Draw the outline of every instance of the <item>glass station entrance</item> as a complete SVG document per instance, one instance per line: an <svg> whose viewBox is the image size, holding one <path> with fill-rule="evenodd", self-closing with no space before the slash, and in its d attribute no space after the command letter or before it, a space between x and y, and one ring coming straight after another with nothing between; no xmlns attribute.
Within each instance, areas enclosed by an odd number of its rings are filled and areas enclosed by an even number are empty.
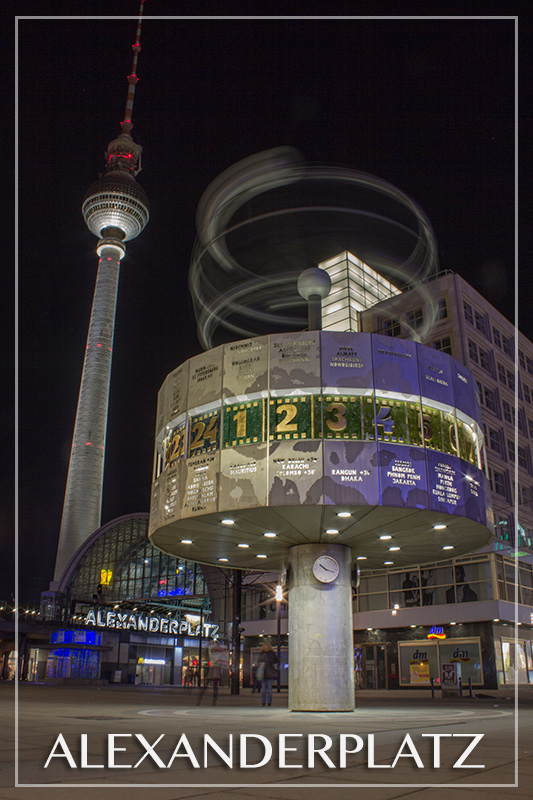
<svg viewBox="0 0 533 800"><path fill-rule="evenodd" d="M386 649L385 644L364 644L355 646L355 689L387 689Z"/></svg>

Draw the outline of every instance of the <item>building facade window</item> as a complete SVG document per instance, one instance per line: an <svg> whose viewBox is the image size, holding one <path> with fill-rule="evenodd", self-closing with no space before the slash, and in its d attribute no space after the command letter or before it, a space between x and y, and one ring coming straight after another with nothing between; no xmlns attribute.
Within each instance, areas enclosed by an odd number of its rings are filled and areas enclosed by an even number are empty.
<svg viewBox="0 0 533 800"><path fill-rule="evenodd" d="M494 470L493 474L494 480L494 491L498 494L502 496L506 496L505 485L505 477L503 473Z"/></svg>
<svg viewBox="0 0 533 800"><path fill-rule="evenodd" d="M515 409L506 401L502 401L504 419L509 423L514 424L515 420Z"/></svg>
<svg viewBox="0 0 533 800"><path fill-rule="evenodd" d="M496 396L494 390L484 387L484 403L487 408L497 414Z"/></svg>
<svg viewBox="0 0 533 800"><path fill-rule="evenodd" d="M494 342L498 348L502 349L501 335L500 330L495 327L493 327L493 338Z"/></svg>
<svg viewBox="0 0 533 800"><path fill-rule="evenodd" d="M496 452L501 453L501 444L500 435L498 431L489 427L489 440L490 448Z"/></svg>
<svg viewBox="0 0 533 800"><path fill-rule="evenodd" d="M523 389L524 397L525 401L529 404L531 404L531 395L530 388L527 384L523 384Z"/></svg>
<svg viewBox="0 0 533 800"><path fill-rule="evenodd" d="M469 339L468 341L469 355L470 359L476 363L479 363L478 349L476 343Z"/></svg>
<svg viewBox="0 0 533 800"><path fill-rule="evenodd" d="M501 364L498 363L498 375L500 382L501 382L505 385L507 385L506 372L505 367Z"/></svg>
<svg viewBox="0 0 533 800"><path fill-rule="evenodd" d="M447 336L433 342L433 347L438 350L442 352L446 353L450 355L453 355L452 345L451 338Z"/></svg>
<svg viewBox="0 0 533 800"><path fill-rule="evenodd" d="M515 462L516 458L516 455L515 444L513 440L508 440L507 444L508 446L508 453L510 461Z"/></svg>
<svg viewBox="0 0 533 800"><path fill-rule="evenodd" d="M464 314L466 321L473 325L474 323L473 310L471 305L465 301L463 301Z"/></svg>
<svg viewBox="0 0 533 800"><path fill-rule="evenodd" d="M533 359L529 358L531 357L526 357L527 369L528 373L532 375L533 375Z"/></svg>
<svg viewBox="0 0 533 800"><path fill-rule="evenodd" d="M509 388L511 391L515 391L516 386L515 379L515 375L513 371L507 370L507 384Z"/></svg>
<svg viewBox="0 0 533 800"><path fill-rule="evenodd" d="M395 337L400 336L401 332L401 325L399 319L387 319L383 321L383 333L386 335Z"/></svg>
<svg viewBox="0 0 533 800"><path fill-rule="evenodd" d="M532 439L533 437L533 419L529 418L528 419L528 423L529 435Z"/></svg>
<svg viewBox="0 0 533 800"><path fill-rule="evenodd" d="M447 302L446 297L438 301L437 318L439 320L446 319L448 316Z"/></svg>
<svg viewBox="0 0 533 800"><path fill-rule="evenodd" d="M490 360L490 356L489 352L484 350L483 348L479 348L479 352L480 362L481 367L490 373L492 373L491 365Z"/></svg>
<svg viewBox="0 0 533 800"><path fill-rule="evenodd" d="M519 349L518 352L520 368L526 369L526 364L525 355L523 351Z"/></svg>
<svg viewBox="0 0 533 800"><path fill-rule="evenodd" d="M423 324L423 312L421 308L408 312L407 317L407 321L410 327L414 329L420 328Z"/></svg>
<svg viewBox="0 0 533 800"><path fill-rule="evenodd" d="M477 311L474 311L475 323L475 327L484 335L486 335L486 329L485 320L484 316Z"/></svg>
<svg viewBox="0 0 533 800"><path fill-rule="evenodd" d="M507 337L502 334L502 349L510 358L514 358L513 346L512 339Z"/></svg>
<svg viewBox="0 0 533 800"><path fill-rule="evenodd" d="M522 447L518 447L518 460L519 466L525 469L528 469L527 454L526 448Z"/></svg>

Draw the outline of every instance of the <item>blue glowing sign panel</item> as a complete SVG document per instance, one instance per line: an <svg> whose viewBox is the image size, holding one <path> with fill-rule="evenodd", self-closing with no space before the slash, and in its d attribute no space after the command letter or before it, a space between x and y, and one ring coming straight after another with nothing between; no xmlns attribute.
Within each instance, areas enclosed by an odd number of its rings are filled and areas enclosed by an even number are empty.
<svg viewBox="0 0 533 800"><path fill-rule="evenodd" d="M373 335L372 339L374 368L374 384L377 391L392 392L397 392L410 395L420 395L420 387L417 360L417 347L415 342L386 336Z"/></svg>
<svg viewBox="0 0 533 800"><path fill-rule="evenodd" d="M381 504L387 506L418 509L428 508L428 493L426 467L424 451L418 448L379 442L379 456L381 491Z"/></svg>
<svg viewBox="0 0 533 800"><path fill-rule="evenodd" d="M423 397L434 400L452 407L454 406L454 391L452 381L450 357L441 351L425 346L417 345L418 362L420 385L420 392Z"/></svg>
<svg viewBox="0 0 533 800"><path fill-rule="evenodd" d="M361 333L356 334L339 332L323 336L321 340L322 348L322 385L331 389L338 388L340 393L347 389L356 389L369 390L373 385L373 372L371 338L371 334Z"/></svg>
<svg viewBox="0 0 533 800"><path fill-rule="evenodd" d="M452 374L452 382L454 393L454 405L461 410L468 416L476 420L481 424L481 413L479 403L476 396L476 389L474 377L463 365L454 358L450 357L450 366Z"/></svg>
<svg viewBox="0 0 533 800"><path fill-rule="evenodd" d="M324 453L324 490L325 504L370 505L379 505L379 483L377 453L376 443L351 441L327 441L323 443Z"/></svg>

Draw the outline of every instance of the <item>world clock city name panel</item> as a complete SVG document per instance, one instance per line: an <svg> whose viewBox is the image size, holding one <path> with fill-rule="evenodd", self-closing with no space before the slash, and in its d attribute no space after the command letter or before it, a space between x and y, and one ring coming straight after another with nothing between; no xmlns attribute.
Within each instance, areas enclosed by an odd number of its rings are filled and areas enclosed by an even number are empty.
<svg viewBox="0 0 533 800"><path fill-rule="evenodd" d="M299 504L365 505L437 510L468 517L485 524L488 494L481 466L482 436L475 384L470 372L450 356L410 341L364 333L314 332L261 337L223 345L189 360L169 375L160 393L156 431L157 502L171 508L151 515L161 521L232 509Z"/></svg>

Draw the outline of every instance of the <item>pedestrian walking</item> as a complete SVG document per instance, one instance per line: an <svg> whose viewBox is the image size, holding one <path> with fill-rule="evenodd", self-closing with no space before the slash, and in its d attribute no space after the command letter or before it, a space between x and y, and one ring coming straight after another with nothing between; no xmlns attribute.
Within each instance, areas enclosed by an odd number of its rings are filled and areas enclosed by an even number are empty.
<svg viewBox="0 0 533 800"><path fill-rule="evenodd" d="M266 639L263 643L261 652L258 658L256 673L256 678L261 681L262 686L261 691L261 696L262 706L266 705L271 706L272 702L272 681L277 677L279 664L277 657L270 643Z"/></svg>
<svg viewBox="0 0 533 800"><path fill-rule="evenodd" d="M198 697L197 704L200 705L207 687L207 681L211 680L213 692L212 695L212 705L216 705L218 697L218 690L224 671L229 667L229 657L227 649L222 642L216 640L209 645L209 664L206 679Z"/></svg>

